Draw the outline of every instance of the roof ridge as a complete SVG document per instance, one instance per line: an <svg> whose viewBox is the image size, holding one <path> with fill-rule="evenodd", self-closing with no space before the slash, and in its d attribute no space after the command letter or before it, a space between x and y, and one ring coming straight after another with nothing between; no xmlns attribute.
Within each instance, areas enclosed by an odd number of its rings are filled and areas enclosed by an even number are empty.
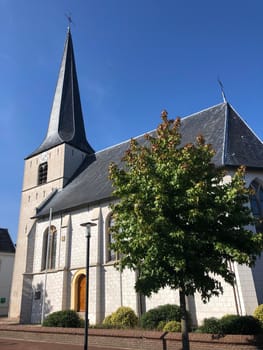
<svg viewBox="0 0 263 350"><path fill-rule="evenodd" d="M120 142L114 145L110 146L107 147L100 150L94 153L97 154L113 148L129 142L132 139L137 139L144 136L145 134L149 134L155 132L157 128L147 131L137 136L135 136ZM189 115L183 117L179 117L183 120L196 115L203 112L213 108L217 107L221 105L227 104L227 102L222 102L220 103L212 106L199 111Z"/></svg>
<svg viewBox="0 0 263 350"><path fill-rule="evenodd" d="M226 102L225 117L224 129L223 138L223 143L222 148L223 146L222 153L222 164L224 165L226 162L227 145L228 139L228 132L229 126L228 128L229 116L229 109L230 105L227 103Z"/></svg>
<svg viewBox="0 0 263 350"><path fill-rule="evenodd" d="M105 151L119 146L129 142L132 139L137 139L142 137L146 134L152 133L157 129L153 129L153 130L146 132L134 137L132 137L124 141L123 141L111 146L109 146L103 149L96 152L95 151L95 155L97 154ZM91 156L90 154L89 156Z"/></svg>
<svg viewBox="0 0 263 350"><path fill-rule="evenodd" d="M219 107L221 105L225 105L229 103L227 102L221 102L221 103L208 107L197 112L191 114L184 117L182 117L182 119L186 119L192 117L196 115L204 112L216 107Z"/></svg>

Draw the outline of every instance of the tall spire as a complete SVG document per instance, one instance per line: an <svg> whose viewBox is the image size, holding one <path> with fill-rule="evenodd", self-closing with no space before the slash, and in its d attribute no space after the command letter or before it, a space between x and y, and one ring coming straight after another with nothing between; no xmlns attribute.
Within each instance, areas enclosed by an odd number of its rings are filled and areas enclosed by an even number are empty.
<svg viewBox="0 0 263 350"><path fill-rule="evenodd" d="M74 55L73 46L70 28L68 28L66 40L60 69L51 112L50 117L48 130L45 139L38 149L35 150L28 158L32 156L48 150L62 143L67 143L87 153L94 153L94 151L87 141L85 131L81 105L76 69Z"/></svg>

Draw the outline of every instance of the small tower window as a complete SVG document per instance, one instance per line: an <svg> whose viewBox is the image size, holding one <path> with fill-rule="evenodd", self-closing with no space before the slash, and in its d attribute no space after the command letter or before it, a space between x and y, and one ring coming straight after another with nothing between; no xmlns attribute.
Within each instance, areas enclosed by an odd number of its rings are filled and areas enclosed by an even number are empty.
<svg viewBox="0 0 263 350"><path fill-rule="evenodd" d="M40 164L38 170L38 185L39 185L43 184L47 182L48 163L47 162L43 162L45 163Z"/></svg>

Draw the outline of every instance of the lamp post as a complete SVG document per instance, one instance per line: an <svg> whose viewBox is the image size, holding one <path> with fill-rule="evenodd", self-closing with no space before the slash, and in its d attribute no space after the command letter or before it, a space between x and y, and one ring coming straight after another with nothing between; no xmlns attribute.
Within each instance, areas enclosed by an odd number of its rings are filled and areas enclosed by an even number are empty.
<svg viewBox="0 0 263 350"><path fill-rule="evenodd" d="M88 312L89 291L89 264L90 246L91 228L92 226L96 226L96 224L91 222L87 222L80 225L86 227L86 275L86 287L85 306L85 321L84 340L84 350L88 350L88 329L89 325Z"/></svg>

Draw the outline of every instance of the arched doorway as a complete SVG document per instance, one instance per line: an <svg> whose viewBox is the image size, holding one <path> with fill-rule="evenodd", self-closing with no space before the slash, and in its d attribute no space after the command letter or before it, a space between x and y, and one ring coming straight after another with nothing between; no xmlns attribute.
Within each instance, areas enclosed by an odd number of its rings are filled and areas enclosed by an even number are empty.
<svg viewBox="0 0 263 350"><path fill-rule="evenodd" d="M77 311L79 312L83 312L85 311L86 303L85 296L86 298L86 276L82 274L79 278L78 281L77 294L78 292L77 299Z"/></svg>

